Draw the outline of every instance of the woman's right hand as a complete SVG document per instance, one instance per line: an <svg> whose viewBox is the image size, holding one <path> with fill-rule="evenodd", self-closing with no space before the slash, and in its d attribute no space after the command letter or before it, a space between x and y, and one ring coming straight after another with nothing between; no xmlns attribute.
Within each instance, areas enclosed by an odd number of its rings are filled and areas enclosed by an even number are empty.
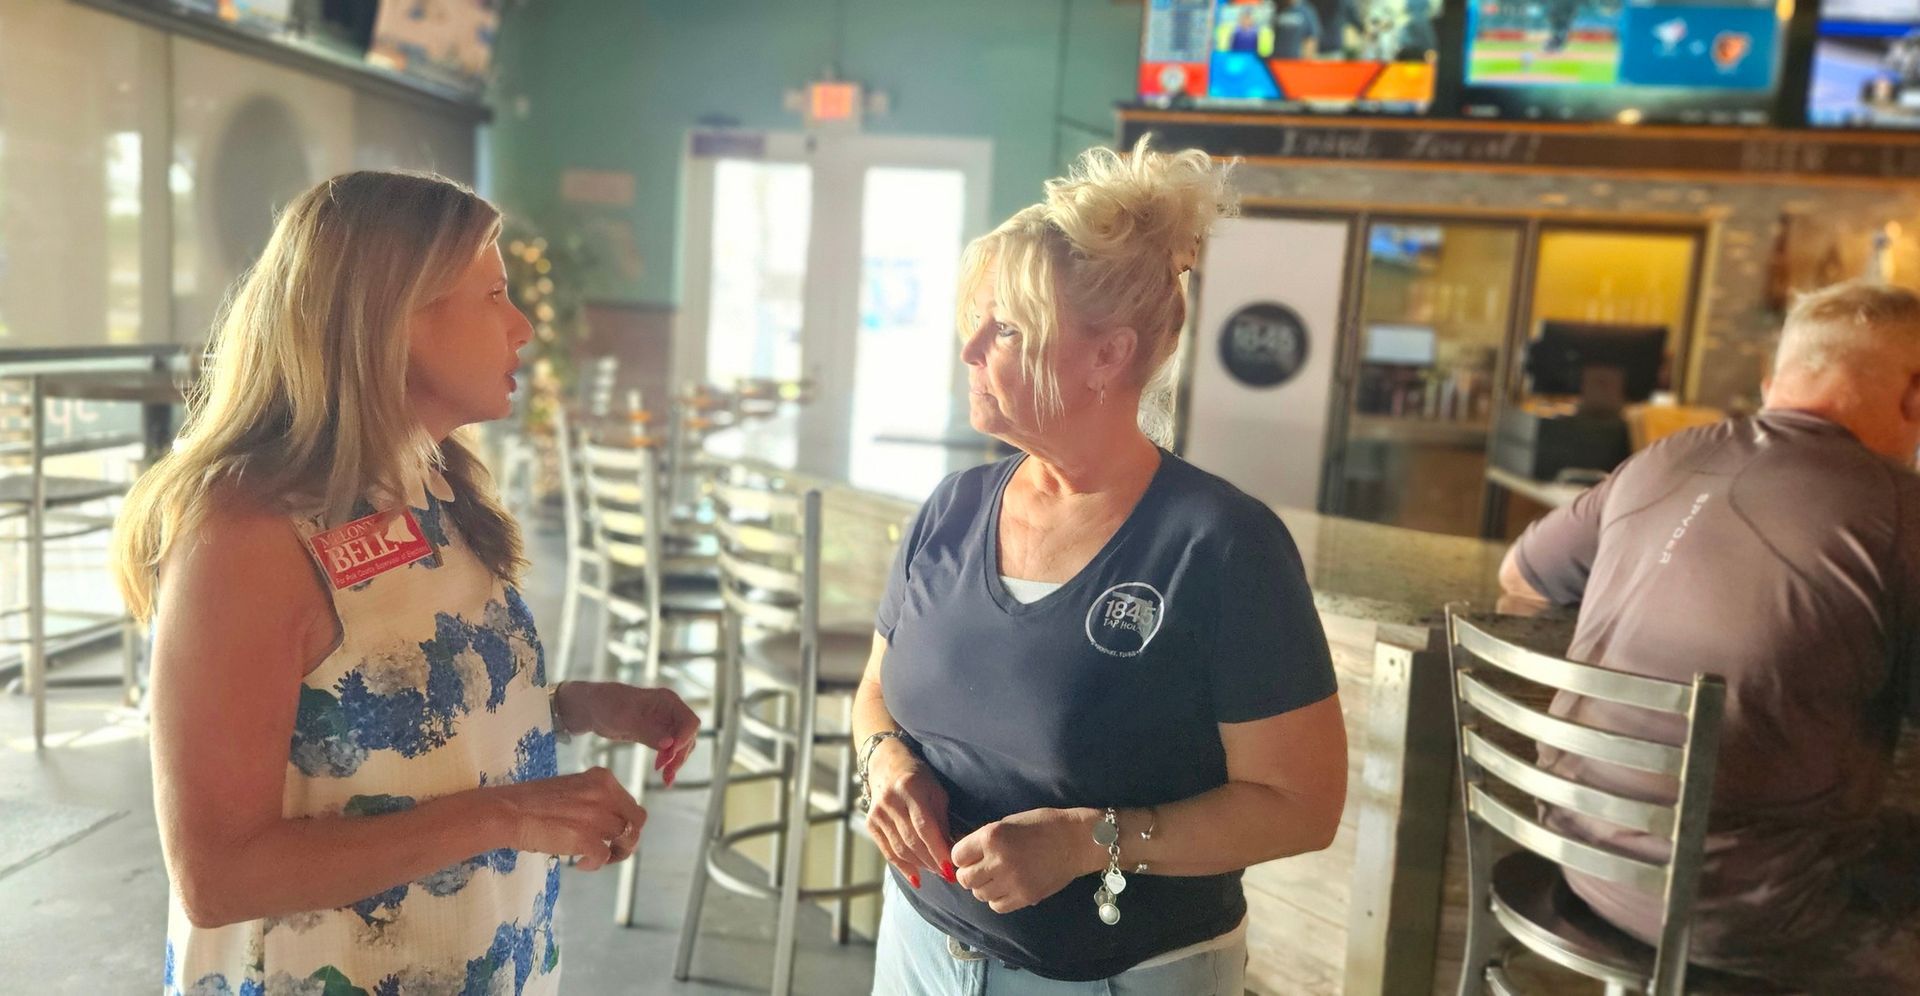
<svg viewBox="0 0 1920 996"><path fill-rule="evenodd" d="M484 789L503 808L512 849L566 856L577 856L576 868L592 871L632 855L648 815L606 767L596 767L580 773Z"/></svg>
<svg viewBox="0 0 1920 996"><path fill-rule="evenodd" d="M868 778L871 807L867 820L869 831L886 860L919 889L922 867L954 882L955 874L948 831L948 795L932 770L899 739L886 739L877 746L869 763Z"/></svg>

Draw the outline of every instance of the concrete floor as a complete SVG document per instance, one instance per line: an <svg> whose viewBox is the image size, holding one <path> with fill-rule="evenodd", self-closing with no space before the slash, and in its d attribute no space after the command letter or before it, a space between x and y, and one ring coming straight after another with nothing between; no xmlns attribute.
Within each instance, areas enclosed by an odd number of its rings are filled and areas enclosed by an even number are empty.
<svg viewBox="0 0 1920 996"><path fill-rule="evenodd" d="M160 985L167 889L154 815L145 729L138 716L117 708L117 689L55 690L49 702L49 746L33 751L28 700L0 694L0 799L92 807L118 814L92 831L0 876L0 994L85 995L154 993ZM728 994L766 991L772 977L773 905L711 888L692 980L678 984L670 976L705 795L704 791L651 792L637 927L623 930L612 923L614 874L567 871L558 915L567 992L582 994ZM869 991L873 948L859 941L842 948L831 944L825 911L805 909L800 924L796 992L837 996ZM558 633L560 542L550 531L529 536L536 570L525 591L543 634L552 642ZM116 650L60 667L59 673L117 673Z"/></svg>

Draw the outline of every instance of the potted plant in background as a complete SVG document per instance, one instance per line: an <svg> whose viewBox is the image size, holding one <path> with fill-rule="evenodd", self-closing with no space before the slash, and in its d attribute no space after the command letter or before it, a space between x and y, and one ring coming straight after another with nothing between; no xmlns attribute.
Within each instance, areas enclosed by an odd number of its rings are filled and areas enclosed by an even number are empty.
<svg viewBox="0 0 1920 996"><path fill-rule="evenodd" d="M524 370L530 371L515 423L507 428L527 447L526 468L516 467L514 460L503 461L503 490L521 489L521 498L545 520L549 506L558 496L560 469L553 428L555 409L576 395L579 348L589 331L585 316L585 289L594 261L584 239L575 234L551 240L521 223L509 223L503 238L503 254L511 296L532 324L534 336L522 356ZM516 472L524 473L524 480L515 480Z"/></svg>

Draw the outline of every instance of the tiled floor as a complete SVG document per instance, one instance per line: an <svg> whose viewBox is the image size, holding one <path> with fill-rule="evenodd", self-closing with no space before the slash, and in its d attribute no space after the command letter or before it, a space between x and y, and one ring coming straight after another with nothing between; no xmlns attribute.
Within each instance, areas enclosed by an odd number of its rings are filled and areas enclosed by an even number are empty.
<svg viewBox="0 0 1920 996"><path fill-rule="evenodd" d="M117 689L55 691L49 710L50 745L42 752L32 750L28 701L0 694L0 798L99 808L119 815L85 835L0 878L0 993L90 996L155 992L159 988L167 885L153 811L147 744L139 718L114 709ZM711 994L765 991L771 980L772 906L712 888L691 982L677 984L670 976L704 792L650 794L638 927L615 928L611 915L615 880L610 873L567 872L559 914L567 992L580 994ZM873 949L859 941L841 949L829 942L825 913L808 909L802 916L796 992L836 996L868 992ZM559 537L547 533L530 536L536 569L525 590L543 632L557 634ZM61 670L115 672L118 654L111 651Z"/></svg>

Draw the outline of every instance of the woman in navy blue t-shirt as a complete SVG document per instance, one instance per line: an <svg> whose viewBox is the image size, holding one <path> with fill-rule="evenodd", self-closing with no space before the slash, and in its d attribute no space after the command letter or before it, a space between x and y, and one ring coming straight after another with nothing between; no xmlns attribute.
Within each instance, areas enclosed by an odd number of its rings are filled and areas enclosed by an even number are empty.
<svg viewBox="0 0 1920 996"><path fill-rule="evenodd" d="M894 869L878 941L874 993L890 996L1087 992L1192 996L1243 991L1247 913L1239 875L1249 865L1328 846L1340 822L1347 771L1345 736L1326 642L1292 537L1269 508L1161 448L1172 363L1186 310L1183 280L1212 221L1232 207L1223 172L1202 153L1158 154L1141 145L1130 157L1096 148L1031 206L967 249L960 320L973 426L1020 449L1015 457L948 477L925 504L903 542L878 614L874 652L854 708L871 832Z"/></svg>

